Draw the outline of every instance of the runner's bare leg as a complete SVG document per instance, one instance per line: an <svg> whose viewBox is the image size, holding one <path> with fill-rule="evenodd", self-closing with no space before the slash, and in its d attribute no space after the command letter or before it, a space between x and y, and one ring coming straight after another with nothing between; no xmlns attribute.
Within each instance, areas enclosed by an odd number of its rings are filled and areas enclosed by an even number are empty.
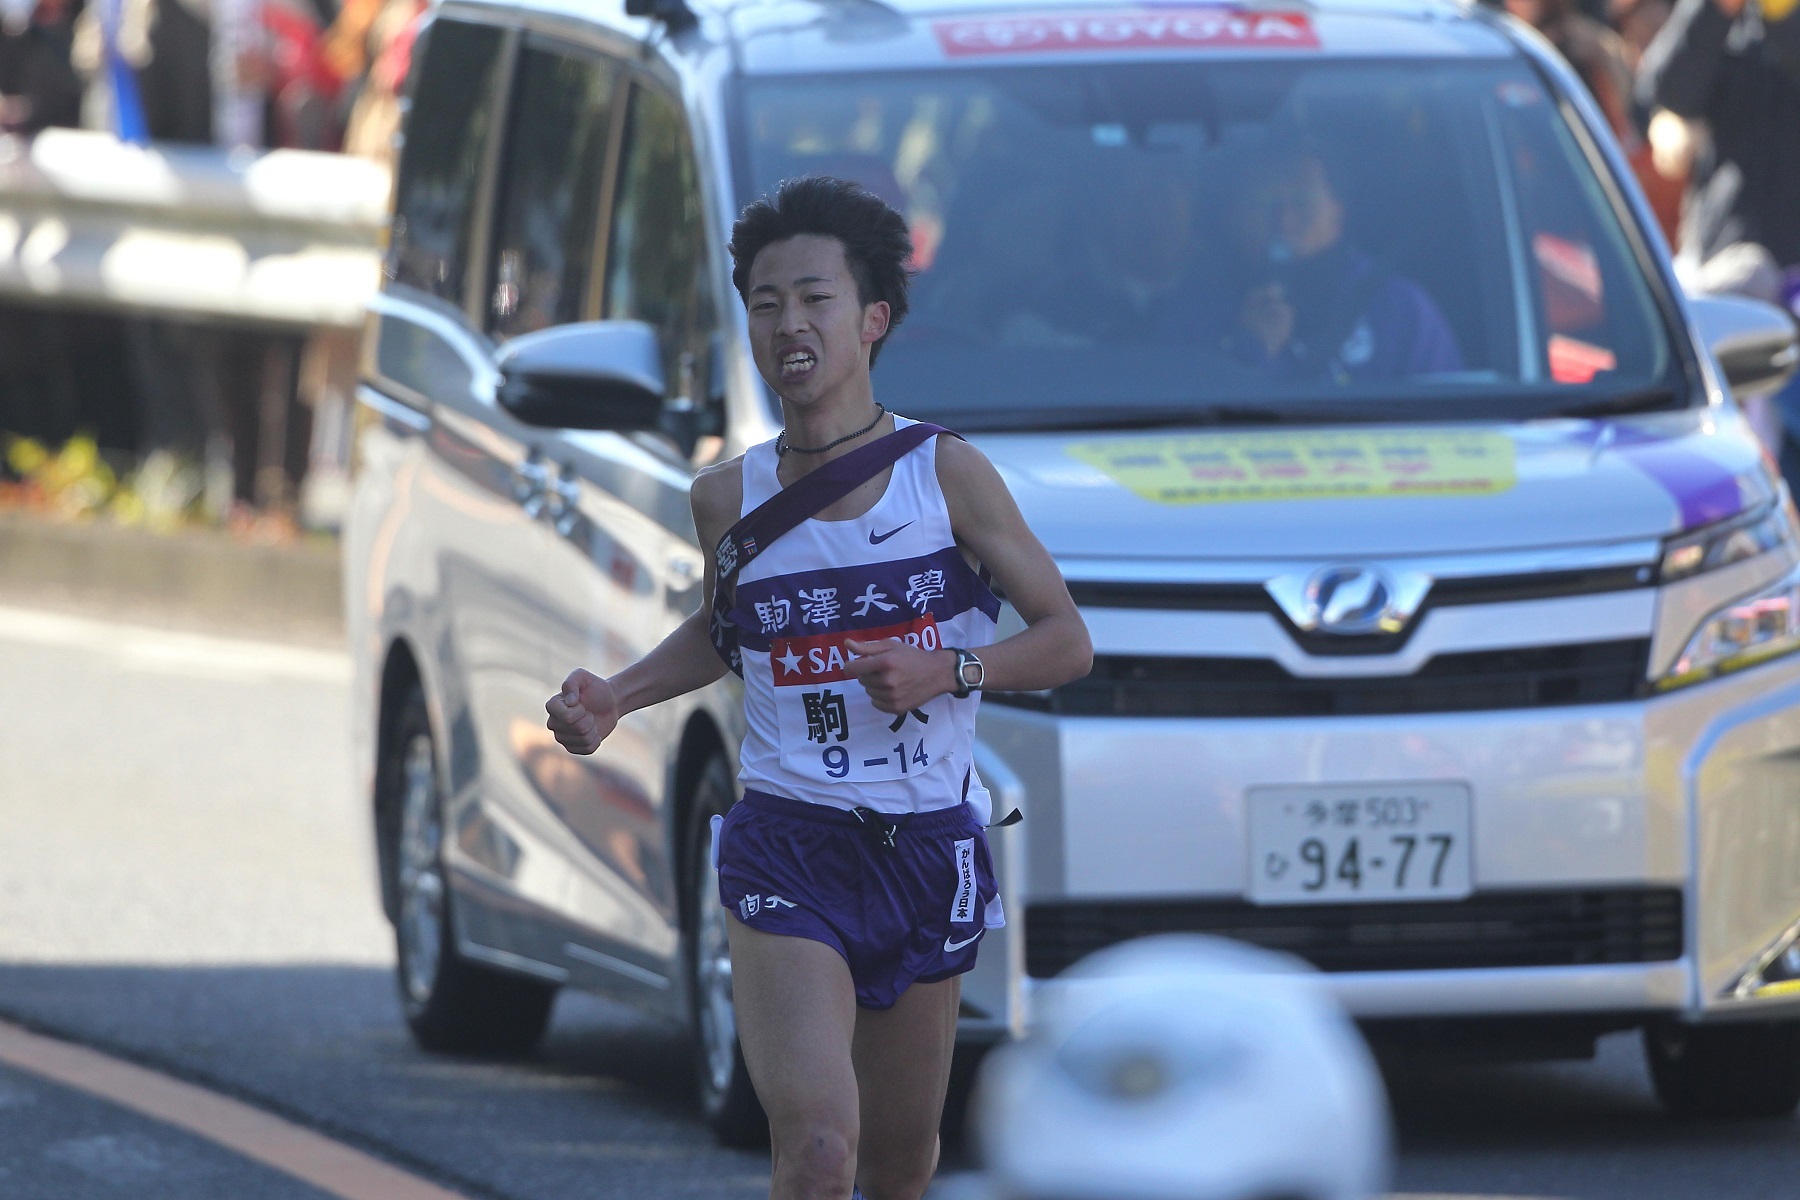
<svg viewBox="0 0 1800 1200"><path fill-rule="evenodd" d="M809 939L765 933L746 927L734 915L729 922L733 999L739 1035L749 1073L769 1118L772 1143L771 1200L849 1200L856 1170L859 1129L857 1083L851 1051L858 1024L853 985L845 960L831 947Z"/></svg>
<svg viewBox="0 0 1800 1200"><path fill-rule="evenodd" d="M920 1200L936 1169L939 1150L938 1130L948 1085L960 1002L960 976L936 983L911 985L890 1010L857 1010L853 1046L855 1072L860 1090L861 1134L856 1175L866 1200Z"/></svg>

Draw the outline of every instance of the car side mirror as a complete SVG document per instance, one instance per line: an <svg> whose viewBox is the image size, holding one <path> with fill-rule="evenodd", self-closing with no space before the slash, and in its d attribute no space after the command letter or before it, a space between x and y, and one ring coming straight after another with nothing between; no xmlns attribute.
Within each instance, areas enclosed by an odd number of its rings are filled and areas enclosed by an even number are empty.
<svg viewBox="0 0 1800 1200"><path fill-rule="evenodd" d="M561 325L514 338L501 349L496 364L501 379L496 393L500 405L526 424L545 427L629 432L662 430L664 423L666 388L659 339L654 327L639 321L611 320Z"/></svg>
<svg viewBox="0 0 1800 1200"><path fill-rule="evenodd" d="M1797 338L1795 321L1786 311L1769 304L1736 295L1689 296L1689 305L1700 336L1716 358L1734 395L1741 398L1773 392L1783 386L1800 366L1800 342Z"/></svg>

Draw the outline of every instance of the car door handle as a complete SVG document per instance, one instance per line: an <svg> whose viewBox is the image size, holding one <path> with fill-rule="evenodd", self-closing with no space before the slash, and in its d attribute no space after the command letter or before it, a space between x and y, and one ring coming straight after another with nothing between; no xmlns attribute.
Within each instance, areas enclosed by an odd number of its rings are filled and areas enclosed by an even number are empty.
<svg viewBox="0 0 1800 1200"><path fill-rule="evenodd" d="M514 499L520 503L527 517L535 519L544 511L547 501L546 491L550 482L550 474L547 466L534 451L514 469L513 486Z"/></svg>

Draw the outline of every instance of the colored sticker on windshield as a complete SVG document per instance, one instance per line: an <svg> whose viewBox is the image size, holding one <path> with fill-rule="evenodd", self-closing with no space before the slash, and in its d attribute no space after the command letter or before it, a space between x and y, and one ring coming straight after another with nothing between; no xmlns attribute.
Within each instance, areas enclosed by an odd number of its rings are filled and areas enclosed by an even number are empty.
<svg viewBox="0 0 1800 1200"><path fill-rule="evenodd" d="M1495 494L1509 490L1515 483L1515 445L1509 437L1491 432L1398 431L1229 433L1149 439L1109 440L1071 445L1067 451L1145 499L1165 505L1394 496L1459 496Z"/></svg>
<svg viewBox="0 0 1800 1200"><path fill-rule="evenodd" d="M933 27L945 56L954 57L1116 50L1206 48L1316 49L1321 44L1309 17L1303 12L1263 12L1224 6L1149 8L1143 11L1039 14L954 19L935 21Z"/></svg>

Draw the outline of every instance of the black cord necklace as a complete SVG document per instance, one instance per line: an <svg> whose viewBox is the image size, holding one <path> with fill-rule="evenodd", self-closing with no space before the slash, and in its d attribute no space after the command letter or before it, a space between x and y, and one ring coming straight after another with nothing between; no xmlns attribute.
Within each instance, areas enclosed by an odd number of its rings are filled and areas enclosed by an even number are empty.
<svg viewBox="0 0 1800 1200"><path fill-rule="evenodd" d="M785 429L778 435L776 447L779 458L784 456L791 451L806 454L820 454L862 436L872 430L886 414L885 407L877 401L875 418L862 428L817 448L807 448L790 445L785 441Z"/></svg>

